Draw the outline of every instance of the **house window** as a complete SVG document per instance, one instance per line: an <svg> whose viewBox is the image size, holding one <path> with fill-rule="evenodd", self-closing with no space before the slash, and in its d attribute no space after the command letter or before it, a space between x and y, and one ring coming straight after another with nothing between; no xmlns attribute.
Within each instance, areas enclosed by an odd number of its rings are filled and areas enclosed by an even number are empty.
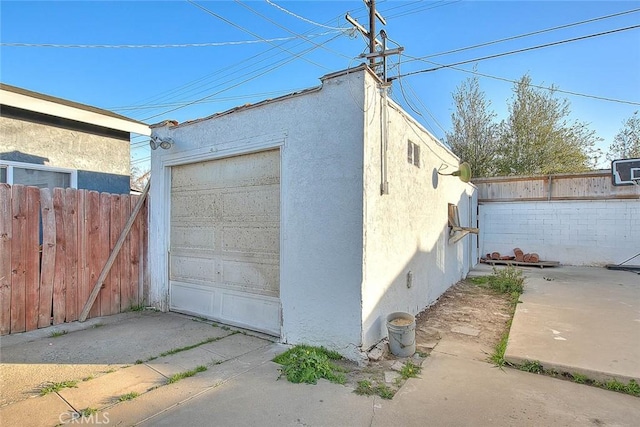
<svg viewBox="0 0 640 427"><path fill-rule="evenodd" d="M77 171L69 169L51 167L46 165L42 165L0 160L0 182L12 185L20 184L21 185L52 189L57 187L66 188L77 188Z"/></svg>
<svg viewBox="0 0 640 427"><path fill-rule="evenodd" d="M420 147L416 144L411 141L408 141L408 163L415 165L416 167L420 167Z"/></svg>

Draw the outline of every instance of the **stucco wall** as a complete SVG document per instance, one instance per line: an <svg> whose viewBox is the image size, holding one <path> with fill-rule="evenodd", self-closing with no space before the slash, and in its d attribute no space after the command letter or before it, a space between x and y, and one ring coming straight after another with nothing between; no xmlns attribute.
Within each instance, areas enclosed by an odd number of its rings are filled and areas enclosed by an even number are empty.
<svg viewBox="0 0 640 427"><path fill-rule="evenodd" d="M125 176L130 176L129 140L116 139L75 130L6 117L0 117L1 140L0 145L0 156L7 160L23 161L29 163L35 163L58 167Z"/></svg>
<svg viewBox="0 0 640 427"><path fill-rule="evenodd" d="M637 254L640 249L640 221L639 216L640 200L621 200L529 202L495 202L480 204L479 209L481 254L497 251L503 254L512 254L513 248L518 247L527 252L537 252L543 260L552 260L571 265L596 265L617 264Z"/></svg>
<svg viewBox="0 0 640 427"><path fill-rule="evenodd" d="M150 222L151 303L163 309L167 308L167 240L170 166L279 147L281 151L281 246L280 295L282 307L282 339L286 342L324 345L349 357L358 357L361 338L362 226L363 151L362 105L363 72L326 80L321 90L216 117L171 128L154 129L156 134L173 138L176 144L169 150L158 149L152 153L151 217Z"/></svg>
<svg viewBox="0 0 640 427"><path fill-rule="evenodd" d="M387 160L389 194L381 195L381 129L380 114L382 103L379 97L367 112L367 132L365 138L364 237L363 324L363 347L370 347L387 335L386 316L396 310L416 314L431 304L450 286L467 275L472 257L471 249L476 247L476 235L470 235L453 244L448 244L448 203L457 204L459 211L461 225L475 227L475 218L470 217L474 212L474 186L462 183L457 177L437 175L437 171L443 163L450 165L446 172L457 170L458 159L391 102L388 111L389 130ZM420 146L420 168L408 162L408 140ZM409 271L412 275L411 287L406 286ZM369 96L376 98L375 91L368 91Z"/></svg>

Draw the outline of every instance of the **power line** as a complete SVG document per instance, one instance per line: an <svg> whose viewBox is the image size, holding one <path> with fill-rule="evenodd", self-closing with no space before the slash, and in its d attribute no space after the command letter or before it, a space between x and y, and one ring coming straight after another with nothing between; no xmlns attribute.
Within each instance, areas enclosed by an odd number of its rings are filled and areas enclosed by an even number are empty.
<svg viewBox="0 0 640 427"><path fill-rule="evenodd" d="M636 9L630 10L608 15L602 16L568 24L566 24L549 28L509 37L482 43L466 47L459 48L443 52L428 55L420 57L423 59L447 55L463 51L470 50L495 44L503 42L545 33L580 25L594 22L640 11L640 7Z"/></svg>
<svg viewBox="0 0 640 427"><path fill-rule="evenodd" d="M541 89L577 96L599 100L619 103L631 105L640 105L640 102L636 102L600 96L555 88L531 84L529 86ZM446 67L458 71L496 80L517 84L518 81L502 77L487 74L452 66ZM426 63L441 66L439 63L405 55L410 58L419 60Z"/></svg>
<svg viewBox="0 0 640 427"><path fill-rule="evenodd" d="M179 106L163 112L148 117L142 120L144 121L163 115L194 104L217 95L233 88L262 76L295 60L299 58L293 57L279 63L263 72L241 81L240 82L221 90L214 93L201 98L190 102L182 106ZM318 47L314 46L306 50L301 54L305 54L317 48ZM337 35L327 41L331 41L339 37L339 35Z"/></svg>
<svg viewBox="0 0 640 427"><path fill-rule="evenodd" d="M338 55L351 60L351 57L326 47L321 44L316 43L310 40L304 36L300 34L296 33L284 26L271 19L260 13L246 4L237 0L235 2L255 14L280 28L281 28L297 37L301 38L310 43L327 51ZM323 68L330 69L325 67Z"/></svg>
<svg viewBox="0 0 640 427"><path fill-rule="evenodd" d="M243 99L252 98L260 96L279 95L281 94L295 92L301 90L301 88L295 88L295 89L275 91L243 95L218 98L214 100L206 100L198 103L213 103L229 101ZM175 102L173 103L156 104L150 105L150 104L143 106L126 106L110 108L111 111L120 111L120 112L136 110L141 110L171 107L185 104L182 102Z"/></svg>
<svg viewBox="0 0 640 427"><path fill-rule="evenodd" d="M350 29L348 28L333 27L318 23L311 20L303 17L292 12L274 3L269 0L265 0L268 4L298 19L316 26L333 30L346 31L350 31Z"/></svg>
<svg viewBox="0 0 640 427"><path fill-rule="evenodd" d="M295 40L298 37L294 36L292 37L282 37L266 39L237 41L217 42L195 43L173 44L121 44L117 45L101 44L63 44L41 43L24 43L0 42L0 46L13 47L27 47L50 48L87 48L110 49L140 49L149 48L153 49L172 48L207 47L213 47L265 43L271 43L279 41ZM319 37L330 34L336 33L336 31L328 31L323 33L309 35L308 38Z"/></svg>
<svg viewBox="0 0 640 427"><path fill-rule="evenodd" d="M559 41L511 51L482 57L458 62L427 69L419 70L407 73L406 74L397 76L393 79L429 72L436 71L442 69L474 62L501 57L524 52L543 48L591 38L639 28L640 28L639 24L634 26L626 27L608 31Z"/></svg>
<svg viewBox="0 0 640 427"><path fill-rule="evenodd" d="M393 15L388 16L389 19L393 19L412 14L414 14L441 7L451 5L459 2L463 0L455 0L447 3L440 2L432 3L429 7L425 6L415 8L415 9L404 11L400 13ZM441 3L443 4L436 4Z"/></svg>
<svg viewBox="0 0 640 427"><path fill-rule="evenodd" d="M247 33L259 39L264 40L261 36L239 25L234 23L226 18L204 7L192 0L186 0L190 3L207 13L238 29ZM271 44L288 53L289 54L308 62L313 65L329 70L329 68L323 65L317 63L301 56L281 46L275 44L271 42L268 42Z"/></svg>

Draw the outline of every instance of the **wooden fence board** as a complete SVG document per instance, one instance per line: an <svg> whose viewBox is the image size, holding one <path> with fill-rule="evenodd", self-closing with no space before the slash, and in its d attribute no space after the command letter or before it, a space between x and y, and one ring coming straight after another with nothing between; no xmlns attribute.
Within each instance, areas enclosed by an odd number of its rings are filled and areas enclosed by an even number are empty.
<svg viewBox="0 0 640 427"><path fill-rule="evenodd" d="M88 238L88 230L86 213L87 195L88 191L78 191L78 238L77 242L78 258L78 268L77 277L78 283L76 313L80 313L83 305L88 298L90 292L89 273Z"/></svg>
<svg viewBox="0 0 640 427"><path fill-rule="evenodd" d="M139 297L139 290L138 292L139 284L142 282L139 276L139 264L140 260L139 256L140 244L139 246L140 232L140 223L141 213L139 212L138 217L132 226L129 239L130 239L130 273L131 293L130 297L132 306L136 306L140 304ZM137 196L130 196L130 213L134 208L137 201Z"/></svg>
<svg viewBox="0 0 640 427"><path fill-rule="evenodd" d="M53 190L0 183L0 335L26 331L77 320L87 301L116 243L122 244L118 256L112 260L111 271L98 295L97 300L85 315L92 317L119 313L143 302L143 290L149 289L146 271L146 218L148 210L145 202L128 235L121 235L139 198L126 195L101 194L84 190L57 188Z"/></svg>
<svg viewBox="0 0 640 427"><path fill-rule="evenodd" d="M11 261L12 229L11 187L6 184L0 184L0 335L5 335L10 333L11 327Z"/></svg>
<svg viewBox="0 0 640 427"><path fill-rule="evenodd" d="M56 231L56 250L54 276L53 299L53 324L56 325L64 322L66 315L66 280L65 276L66 270L65 266L66 250L66 246L64 226L64 189L60 188L54 188L53 193L53 203L55 215Z"/></svg>
<svg viewBox="0 0 640 427"><path fill-rule="evenodd" d="M132 306L132 293L130 249L130 244L131 238L129 234L125 240L119 254L120 262L120 304L119 311L123 311ZM130 202L130 197L127 195L122 195L121 198L120 208L121 218L119 230L122 231L125 227L131 213Z"/></svg>
<svg viewBox="0 0 640 427"><path fill-rule="evenodd" d="M38 328L50 326L52 319L52 310L56 252L56 230L55 215L52 196L50 190L45 188L40 190L40 199L42 222L42 233L43 237L40 282L40 292L38 316Z"/></svg>
<svg viewBox="0 0 640 427"><path fill-rule="evenodd" d="M109 314L115 314L120 312L120 290L121 253L112 266L106 283L109 283L109 303L110 305ZM109 255L113 250L120 235L121 229L121 195L111 195L110 228L109 251Z"/></svg>
<svg viewBox="0 0 640 427"><path fill-rule="evenodd" d="M40 253L39 247L40 229L40 190L36 187L26 187L27 197L26 239L25 288L25 328L27 331L37 329L38 325L39 303Z"/></svg>
<svg viewBox="0 0 640 427"><path fill-rule="evenodd" d="M66 188L64 196L64 208L63 212L64 220L65 242L66 247L65 268L66 298L66 322L74 321L78 319L77 304L77 269L78 265L77 242L78 221L77 190L69 188Z"/></svg>
<svg viewBox="0 0 640 427"><path fill-rule="evenodd" d="M110 215L111 199L110 194L104 193L100 193L100 209L99 213L100 217L99 241L100 240L98 259L99 257L99 263L98 276L106 263L110 253ZM106 280L98 296L101 305L100 316L111 315L111 282Z"/></svg>
<svg viewBox="0 0 640 427"><path fill-rule="evenodd" d="M150 276L149 272L148 253L148 214L149 198L140 211L141 221L141 230L140 234L141 238L140 263L141 267L140 294L140 303L143 303L143 295L148 297L150 289L150 284L149 280ZM144 301L144 303L148 303L148 301Z"/></svg>
<svg viewBox="0 0 640 427"><path fill-rule="evenodd" d="M26 304L25 300L26 286L25 270L26 266L26 190L24 186L18 185L14 185L12 193L12 227L13 237L11 241L12 245L11 254L11 322L11 333L20 332L24 332L26 328L25 319L25 312Z"/></svg>
<svg viewBox="0 0 640 427"><path fill-rule="evenodd" d="M89 294L101 271L100 254L100 202L100 193L92 191L89 194L89 204L87 213L89 220L89 238L88 242L89 248L89 279L87 289ZM95 317L100 316L101 309L100 298L98 298L93 305L89 313L89 317ZM83 300L81 305L84 306L87 300Z"/></svg>

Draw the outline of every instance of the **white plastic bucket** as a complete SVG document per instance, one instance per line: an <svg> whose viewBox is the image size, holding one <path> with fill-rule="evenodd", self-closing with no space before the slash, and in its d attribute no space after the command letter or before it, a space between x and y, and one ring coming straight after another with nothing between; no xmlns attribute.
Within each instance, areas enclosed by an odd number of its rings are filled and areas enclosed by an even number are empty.
<svg viewBox="0 0 640 427"><path fill-rule="evenodd" d="M416 347L415 340L415 327L416 325L414 316L405 312L395 312L387 315L387 325L389 340L389 346L391 353L398 357L411 357L415 352Z"/></svg>

